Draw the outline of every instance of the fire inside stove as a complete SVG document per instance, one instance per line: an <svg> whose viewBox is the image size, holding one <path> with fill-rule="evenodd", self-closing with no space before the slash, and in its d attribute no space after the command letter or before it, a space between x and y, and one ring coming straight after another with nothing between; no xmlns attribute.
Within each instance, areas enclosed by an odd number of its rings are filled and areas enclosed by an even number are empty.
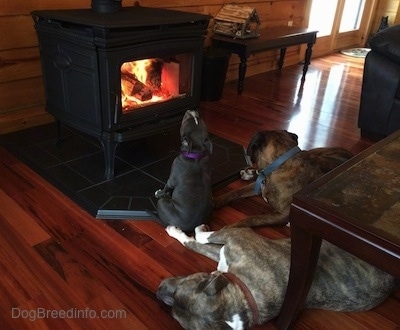
<svg viewBox="0 0 400 330"><path fill-rule="evenodd" d="M121 65L121 94L122 110L124 113L147 106L151 104L163 102L176 98L186 97L191 95L191 60L192 55L187 53L170 56L149 58L126 62Z"/></svg>

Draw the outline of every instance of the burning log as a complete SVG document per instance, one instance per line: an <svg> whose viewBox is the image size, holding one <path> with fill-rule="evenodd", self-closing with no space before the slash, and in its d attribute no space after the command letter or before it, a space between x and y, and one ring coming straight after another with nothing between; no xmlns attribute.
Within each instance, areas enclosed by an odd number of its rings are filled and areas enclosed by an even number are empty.
<svg viewBox="0 0 400 330"><path fill-rule="evenodd" d="M153 93L151 89L139 80L134 76L126 73L125 73L121 75L121 79L123 87L123 89L126 95L133 96L141 101L145 101L149 100L153 97Z"/></svg>

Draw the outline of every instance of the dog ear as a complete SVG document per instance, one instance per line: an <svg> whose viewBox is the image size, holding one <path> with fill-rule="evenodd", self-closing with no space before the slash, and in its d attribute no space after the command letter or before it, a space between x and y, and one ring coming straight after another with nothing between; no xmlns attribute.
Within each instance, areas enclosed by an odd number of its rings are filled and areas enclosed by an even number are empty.
<svg viewBox="0 0 400 330"><path fill-rule="evenodd" d="M227 285L230 283L228 279L221 273L221 274L212 277L200 283L199 288L203 292L210 296L214 295Z"/></svg>
<svg viewBox="0 0 400 330"><path fill-rule="evenodd" d="M288 132L286 131L295 142L298 143L298 136L294 133Z"/></svg>
<svg viewBox="0 0 400 330"><path fill-rule="evenodd" d="M175 302L174 296L176 289L176 278L169 278L164 280L163 280L159 286L156 295L158 299L163 301L166 305L171 306L173 306Z"/></svg>
<svg viewBox="0 0 400 330"><path fill-rule="evenodd" d="M254 134L250 141L246 150L247 154L249 157L252 163L256 163L259 155L265 147L267 143L267 138L268 132L266 131L259 131Z"/></svg>

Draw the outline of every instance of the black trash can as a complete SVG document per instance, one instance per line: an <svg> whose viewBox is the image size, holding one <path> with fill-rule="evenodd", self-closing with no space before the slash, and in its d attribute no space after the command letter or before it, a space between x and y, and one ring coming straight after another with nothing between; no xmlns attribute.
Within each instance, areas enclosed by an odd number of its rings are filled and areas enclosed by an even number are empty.
<svg viewBox="0 0 400 330"><path fill-rule="evenodd" d="M225 79L230 57L230 52L220 48L215 48L211 47L204 50L203 55L202 69L201 92L201 100L206 101L216 101L220 99L222 95Z"/></svg>

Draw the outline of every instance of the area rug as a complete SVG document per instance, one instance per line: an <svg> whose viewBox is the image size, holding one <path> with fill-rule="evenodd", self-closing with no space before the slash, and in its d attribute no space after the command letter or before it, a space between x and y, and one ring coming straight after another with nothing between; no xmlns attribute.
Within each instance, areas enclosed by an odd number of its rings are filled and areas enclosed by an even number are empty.
<svg viewBox="0 0 400 330"><path fill-rule="evenodd" d="M344 55L361 58L365 58L368 53L371 49L369 48L353 48L349 49L341 50L340 53L344 54Z"/></svg>
<svg viewBox="0 0 400 330"><path fill-rule="evenodd" d="M157 201L154 196L155 191L163 187L169 176L170 167L179 150L180 145L179 132L179 127L173 130L119 145L116 152L115 177L107 181L104 176L104 159L102 147L98 140L92 137L65 126L61 126L61 142L56 145L56 125L52 123L0 136L0 143L39 174L95 217L99 219L153 219ZM243 147L227 140L211 134L210 138L213 143L213 152L210 159L212 171L212 186L214 191L239 178L239 172L246 164L244 156Z"/></svg>

